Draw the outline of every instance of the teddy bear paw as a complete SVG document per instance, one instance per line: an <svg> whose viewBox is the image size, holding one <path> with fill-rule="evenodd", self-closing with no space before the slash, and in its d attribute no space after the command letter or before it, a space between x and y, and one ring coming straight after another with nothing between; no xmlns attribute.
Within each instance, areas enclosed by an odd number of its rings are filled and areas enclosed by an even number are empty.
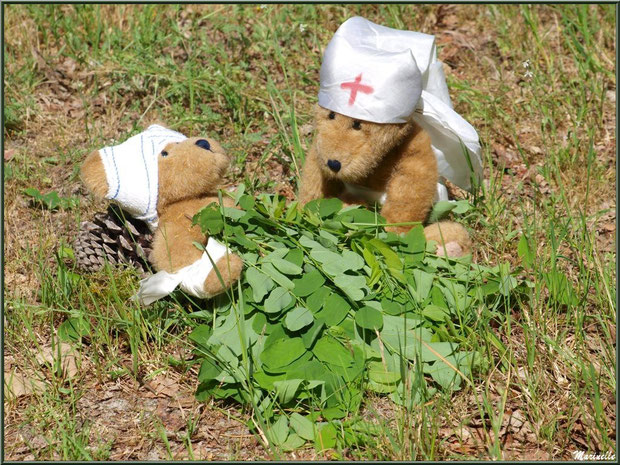
<svg viewBox="0 0 620 465"><path fill-rule="evenodd" d="M450 258L456 258L460 257L464 255L464 250L458 242L454 241L446 242L445 246L437 245L436 255L444 257L446 256Z"/></svg>
<svg viewBox="0 0 620 465"><path fill-rule="evenodd" d="M214 296L223 292L234 284L240 277L243 266L241 258L234 254L228 254L216 261L216 266L219 272L219 277L215 270L211 270L204 282L203 288L205 293L210 297Z"/></svg>

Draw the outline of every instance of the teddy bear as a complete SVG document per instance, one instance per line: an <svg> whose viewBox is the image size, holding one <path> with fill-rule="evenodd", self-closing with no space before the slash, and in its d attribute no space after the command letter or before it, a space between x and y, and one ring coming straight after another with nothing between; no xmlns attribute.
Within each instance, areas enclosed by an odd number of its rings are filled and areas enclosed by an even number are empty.
<svg viewBox="0 0 620 465"><path fill-rule="evenodd" d="M315 136L302 171L298 200L302 205L317 198L337 197L347 204L380 204L382 215L390 225L385 229L399 233L408 231L412 226L397 223L426 222L435 200L447 200L446 179L466 189L470 187L471 180L481 173L480 147L476 131L453 110L441 64L436 57L434 37L417 32L397 30L378 25L360 17L353 17L341 25L325 50L320 73L320 89L315 114ZM437 254L458 257L471 252L471 240L464 227L455 222L444 221L425 226L424 232L427 240L437 242Z"/></svg>
<svg viewBox="0 0 620 465"><path fill-rule="evenodd" d="M315 113L315 137L302 171L299 198L301 205L318 198L337 197L347 205L359 204L370 205L375 202L381 204L381 213L388 223L425 222L437 193L438 174L436 157L432 150L429 134L413 121L400 124L381 124L358 120L317 106ZM425 226L424 232L427 239L446 246L437 248L438 255L460 256L470 252L471 244L467 231L458 223L443 221ZM386 226L386 230L399 233L408 231L413 225Z"/></svg>
<svg viewBox="0 0 620 465"><path fill-rule="evenodd" d="M200 298L209 298L223 292L239 279L242 269L241 258L230 252L226 246L203 234L199 226L192 224L192 217L204 207L214 202L219 203L217 188L229 165L229 158L219 143L211 138L201 137L187 138L182 134L157 124L119 144L91 152L81 166L81 178L87 189L100 199L105 198L117 204L130 215L145 222L154 233L149 260L157 273L141 281L136 299L147 305L170 293L178 286L190 294ZM233 200L223 197L224 206L232 206ZM196 243L205 250L197 248Z"/></svg>

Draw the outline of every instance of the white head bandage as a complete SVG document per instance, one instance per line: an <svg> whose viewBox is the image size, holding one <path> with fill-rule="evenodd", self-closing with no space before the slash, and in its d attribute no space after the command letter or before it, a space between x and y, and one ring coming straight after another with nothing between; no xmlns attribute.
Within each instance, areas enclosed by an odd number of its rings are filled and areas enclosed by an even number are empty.
<svg viewBox="0 0 620 465"><path fill-rule="evenodd" d="M106 198L116 203L134 217L146 222L151 229L155 229L158 221L157 213L158 185L158 155L169 142L179 142L187 138L182 134L158 125L151 125L147 130L132 137L119 145L106 147L99 151L104 167L109 188Z"/></svg>
<svg viewBox="0 0 620 465"><path fill-rule="evenodd" d="M473 127L453 110L441 62L437 60L434 36L410 31L397 30L375 24L361 17L353 17L343 23L336 32L325 51L320 74L321 81L318 102L322 107L353 118L380 123L404 123L411 117L430 134L434 151L437 157L439 174L464 189L469 189L471 172L478 177L482 175L481 151L477 133ZM467 158L471 161L471 170Z"/></svg>

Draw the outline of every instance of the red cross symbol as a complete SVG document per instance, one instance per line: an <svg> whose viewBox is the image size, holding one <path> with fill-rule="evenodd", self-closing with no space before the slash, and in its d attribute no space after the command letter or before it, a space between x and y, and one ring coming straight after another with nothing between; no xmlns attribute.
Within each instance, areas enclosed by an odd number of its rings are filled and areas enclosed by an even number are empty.
<svg viewBox="0 0 620 465"><path fill-rule="evenodd" d="M348 104L352 106L355 101L358 91L368 94L370 94L375 90L370 86L361 84L362 74L360 73L355 79L354 81L350 82L346 82L341 84L341 89L350 89L351 92Z"/></svg>

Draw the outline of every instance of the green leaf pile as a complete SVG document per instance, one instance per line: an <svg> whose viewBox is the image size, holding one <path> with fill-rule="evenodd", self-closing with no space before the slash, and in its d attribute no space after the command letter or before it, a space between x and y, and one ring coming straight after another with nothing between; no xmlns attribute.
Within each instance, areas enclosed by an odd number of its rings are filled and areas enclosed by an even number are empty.
<svg viewBox="0 0 620 465"><path fill-rule="evenodd" d="M265 195L254 198L239 191L236 195L236 208L207 207L193 218L204 232L223 242L240 255L246 265L240 282L226 295L215 300L212 318L197 326L190 336L203 359L199 375L198 398L230 398L253 405L271 426L265 431L269 440L285 449L298 447L309 440L319 447L334 443L334 423L359 410L365 390L388 395L395 402L408 407L427 400L438 389L451 391L460 389L464 381L471 383L472 371L482 355L467 348L468 336L481 315L493 315L510 305L510 299L527 287L512 276L506 264L492 268L471 263L469 258L454 260L433 255L434 246L425 242L422 225L401 236L384 230L385 220L375 212L359 207L344 208L338 199L317 200L301 208L279 196Z"/></svg>

